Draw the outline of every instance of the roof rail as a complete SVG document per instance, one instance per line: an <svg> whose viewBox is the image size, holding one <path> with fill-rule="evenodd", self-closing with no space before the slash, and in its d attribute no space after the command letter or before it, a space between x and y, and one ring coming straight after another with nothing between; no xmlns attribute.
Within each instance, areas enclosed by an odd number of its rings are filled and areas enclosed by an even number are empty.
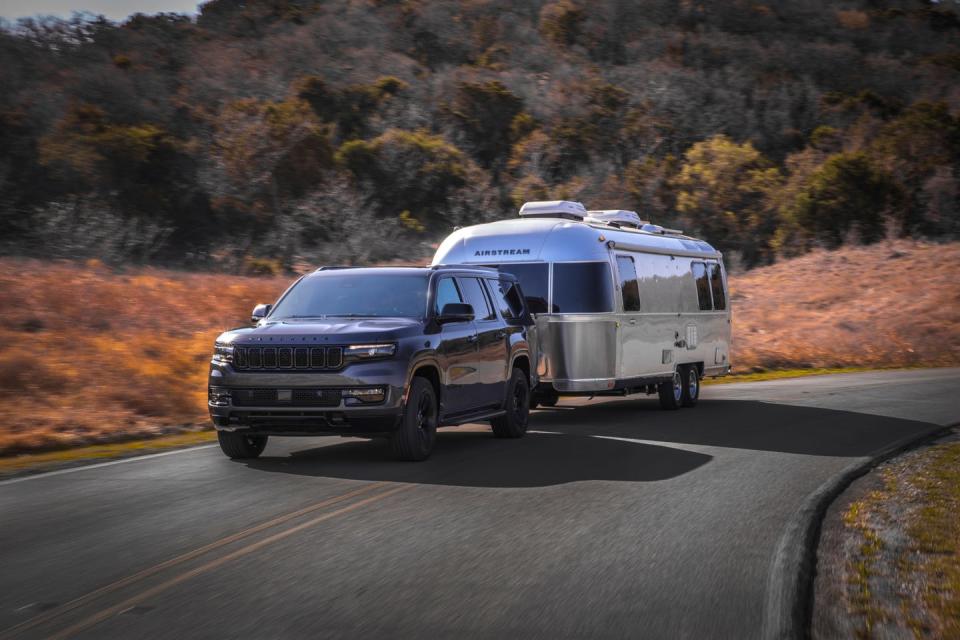
<svg viewBox="0 0 960 640"><path fill-rule="evenodd" d="M316 269L317 272L321 271L340 270L358 268L363 268L359 267L350 265L332 265L328 266L322 266Z"/></svg>

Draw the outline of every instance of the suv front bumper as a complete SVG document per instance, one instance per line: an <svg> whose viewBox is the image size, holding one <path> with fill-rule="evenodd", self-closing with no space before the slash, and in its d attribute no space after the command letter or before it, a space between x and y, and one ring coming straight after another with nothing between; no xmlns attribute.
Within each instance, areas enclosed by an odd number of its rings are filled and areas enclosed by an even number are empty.
<svg viewBox="0 0 960 640"><path fill-rule="evenodd" d="M209 414L216 429L262 435L317 435L332 434L365 436L387 433L397 429L402 413L407 371L397 371L394 363L372 362L353 365L338 373L321 373L237 372L229 365L212 364L208 381L209 387L216 390L208 401ZM341 395L343 390L382 388L385 394L382 403L353 404Z"/></svg>

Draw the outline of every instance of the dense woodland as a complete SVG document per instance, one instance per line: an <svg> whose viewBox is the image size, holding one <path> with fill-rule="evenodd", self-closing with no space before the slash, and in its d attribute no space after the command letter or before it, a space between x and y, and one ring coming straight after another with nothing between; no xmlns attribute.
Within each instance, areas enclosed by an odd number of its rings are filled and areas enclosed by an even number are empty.
<svg viewBox="0 0 960 640"><path fill-rule="evenodd" d="M157 263L258 273L279 271L303 263L347 263L420 258L453 227L516 215L517 205L529 199L576 199L593 208L633 208L646 219L703 236L724 251L734 266L751 267L820 246L873 242L889 236L956 238L960 233L960 2L829 2L822 0L696 2L665 0L407 0L212 0L196 16L136 15L121 25L90 15L0 24L0 251L10 254Z"/></svg>

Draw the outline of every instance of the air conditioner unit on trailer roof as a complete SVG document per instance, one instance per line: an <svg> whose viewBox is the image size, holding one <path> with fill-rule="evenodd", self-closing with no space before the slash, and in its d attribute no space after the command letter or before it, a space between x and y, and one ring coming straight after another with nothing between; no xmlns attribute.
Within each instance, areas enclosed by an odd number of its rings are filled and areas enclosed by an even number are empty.
<svg viewBox="0 0 960 640"><path fill-rule="evenodd" d="M595 211L588 211L587 222L596 222L612 226L623 227L638 228L647 223L635 212L627 210L599 210Z"/></svg>
<svg viewBox="0 0 960 640"><path fill-rule="evenodd" d="M518 214L522 217L566 218L581 221L587 216L587 212L582 203L569 201L536 201L524 203Z"/></svg>

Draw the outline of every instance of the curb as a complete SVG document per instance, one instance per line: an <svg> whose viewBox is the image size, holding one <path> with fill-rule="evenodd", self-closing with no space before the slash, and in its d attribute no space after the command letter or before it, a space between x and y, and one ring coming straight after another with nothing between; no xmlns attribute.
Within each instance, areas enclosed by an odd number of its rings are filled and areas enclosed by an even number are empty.
<svg viewBox="0 0 960 640"><path fill-rule="evenodd" d="M788 524L778 544L768 577L767 594L760 637L781 640L797 640L809 637L809 623L811 616L813 588L821 526L827 510L837 497L856 480L886 460L945 435L960 424L937 425L921 433L895 442L876 453L868 459L851 463L838 474L825 482L807 498Z"/></svg>

